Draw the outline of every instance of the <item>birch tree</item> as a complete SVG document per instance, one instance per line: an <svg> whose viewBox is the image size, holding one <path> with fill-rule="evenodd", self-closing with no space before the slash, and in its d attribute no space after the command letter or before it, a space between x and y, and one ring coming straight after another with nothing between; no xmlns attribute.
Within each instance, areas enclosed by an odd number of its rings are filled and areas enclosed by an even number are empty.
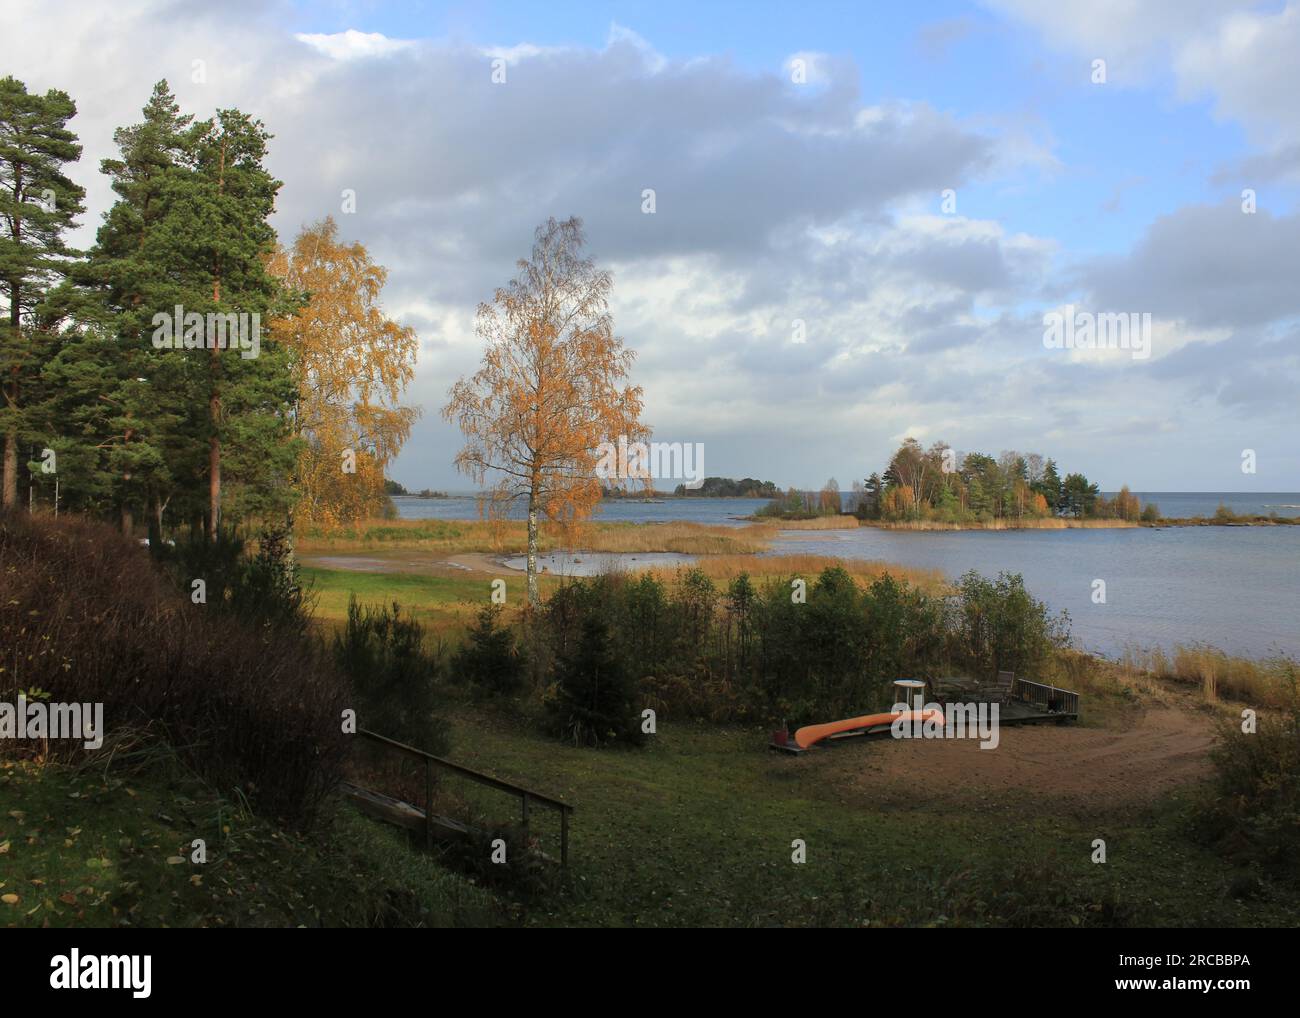
<svg viewBox="0 0 1300 1018"><path fill-rule="evenodd" d="M518 275L478 309L476 332L487 343L480 369L452 386L443 416L458 424L467 441L455 460L457 468L486 488L484 510L498 520L520 503L527 508L527 585L530 605L540 604L537 561L539 521L542 517L568 526L589 516L602 495L596 469L602 443L644 441L650 430L640 423L643 390L627 383L634 355L615 334L608 307L613 277L583 256L584 234L579 218L558 222L552 218L537 228L530 257L517 262Z"/></svg>

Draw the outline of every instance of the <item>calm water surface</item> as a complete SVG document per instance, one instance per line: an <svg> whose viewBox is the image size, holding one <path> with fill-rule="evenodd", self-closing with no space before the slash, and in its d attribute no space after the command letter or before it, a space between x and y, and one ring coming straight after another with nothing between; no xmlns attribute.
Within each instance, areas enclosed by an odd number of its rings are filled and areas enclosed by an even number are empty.
<svg viewBox="0 0 1300 1018"><path fill-rule="evenodd" d="M865 528L850 531L784 532L767 554L808 554L875 560L940 570L953 578L971 569L992 577L1003 571L1022 573L1027 587L1054 610L1069 611L1076 645L1113 656L1130 646L1172 646L1179 643L1207 642L1229 652L1257 656L1280 652L1300 656L1300 527L1282 527L1205 527L1107 530L907 532ZM647 504L629 501L605 502L598 519L636 522L686 521L737 526L766 500L700 499ZM1300 514L1300 493L1151 493L1141 498L1157 502L1165 516L1211 515L1221 501L1238 513L1268 513L1272 504L1280 516ZM632 556L582 553L544 557L543 564L556 574L586 575L613 567L631 568L690 562L690 556L643 554ZM395 500L403 518L476 518L474 498L425 499L401 498ZM1093 580L1106 581L1106 604L1092 603Z"/></svg>

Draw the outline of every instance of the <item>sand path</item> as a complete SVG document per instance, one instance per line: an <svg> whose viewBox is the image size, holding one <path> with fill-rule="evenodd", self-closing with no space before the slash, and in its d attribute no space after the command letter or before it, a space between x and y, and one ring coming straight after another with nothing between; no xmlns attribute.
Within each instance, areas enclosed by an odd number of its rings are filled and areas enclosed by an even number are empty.
<svg viewBox="0 0 1300 1018"><path fill-rule="evenodd" d="M886 804L996 810L1051 803L1053 811L1088 815L1139 808L1172 789L1204 778L1212 771L1208 753L1216 738L1210 714L1193 708L1154 707L1146 710L1135 707L1130 724L1121 729L1049 725L1026 725L1002 727L997 748L982 750L975 739L851 741L800 760L818 771L849 800L863 798Z"/></svg>

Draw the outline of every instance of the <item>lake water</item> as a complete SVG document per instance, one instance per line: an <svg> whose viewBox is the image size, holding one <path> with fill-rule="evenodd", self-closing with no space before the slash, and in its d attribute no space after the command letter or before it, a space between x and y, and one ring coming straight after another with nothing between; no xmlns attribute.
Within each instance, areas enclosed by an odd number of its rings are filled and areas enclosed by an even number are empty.
<svg viewBox="0 0 1300 1018"><path fill-rule="evenodd" d="M768 503L765 499L703 498L670 499L648 503L632 499L611 499L601 503L596 518L604 521L645 522L687 521L718 525L742 525L741 517L751 515ZM1155 502L1164 516L1173 518L1212 517L1221 502L1237 513L1288 516L1300 516L1300 492L1246 493L1136 492L1142 503ZM392 499L403 519L474 519L478 517L477 500L469 494L436 499L403 496ZM521 520L525 514L522 506L510 515ZM851 493L843 492L841 496L846 505Z"/></svg>
<svg viewBox="0 0 1300 1018"><path fill-rule="evenodd" d="M597 511L595 519L610 522L662 522L685 521L717 525L744 525L743 517L754 513L769 502L765 499L689 498L646 503L630 499L603 500ZM458 496L436 499L426 499L410 496L392 499L403 519L478 519L477 500L471 496ZM509 515L516 519L524 519L527 513L521 506Z"/></svg>
<svg viewBox="0 0 1300 1018"><path fill-rule="evenodd" d="M1054 610L1069 611L1076 645L1112 657L1130 646L1163 646L1204 641L1231 653L1258 656L1281 652L1300 657L1300 527L1208 527L1075 530L914 532L864 528L846 531L784 531L768 554L805 554L873 560L937 569L953 578L972 569L992 578L1002 571L1022 573L1027 587ZM729 525L763 505L765 500L681 499L652 504L623 501L605 502L597 519L642 522L680 520ZM1300 493L1150 493L1164 514L1174 516L1211 515L1221 501L1238 513L1270 512L1264 504L1300 506ZM545 563L554 573L587 574L616 565L629 568L689 562L691 557L656 555L621 556L583 554L549 557ZM476 518L473 498L428 500L395 499L404 518ZM1092 603L1093 582L1105 581L1106 604ZM1295 515L1300 509L1278 510L1279 515Z"/></svg>

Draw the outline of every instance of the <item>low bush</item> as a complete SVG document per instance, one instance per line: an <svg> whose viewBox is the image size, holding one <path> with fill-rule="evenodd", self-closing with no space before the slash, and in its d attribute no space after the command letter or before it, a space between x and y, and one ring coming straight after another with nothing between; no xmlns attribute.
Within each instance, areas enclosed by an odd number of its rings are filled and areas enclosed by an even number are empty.
<svg viewBox="0 0 1300 1018"><path fill-rule="evenodd" d="M1028 675L1041 669L1055 648L1068 642L1068 613L1053 619L1044 603L1036 599L1026 590L1020 574L1001 574L993 582L972 571L961 577L956 598L955 624L952 629L952 656L976 676L991 679L1002 669Z"/></svg>
<svg viewBox="0 0 1300 1018"><path fill-rule="evenodd" d="M1196 818L1197 831L1241 865L1258 866L1293 882L1300 882L1300 704L1294 702L1286 711L1258 715L1255 732L1243 732L1240 718L1225 722L1212 757L1216 770L1215 794L1201 805Z"/></svg>
<svg viewBox="0 0 1300 1018"><path fill-rule="evenodd" d="M482 817L467 818L470 834L465 838L450 842L442 850L441 861L472 877L485 888L508 896L523 903L530 903L555 889L560 878L555 866L538 854L532 841L518 825L486 822Z"/></svg>

